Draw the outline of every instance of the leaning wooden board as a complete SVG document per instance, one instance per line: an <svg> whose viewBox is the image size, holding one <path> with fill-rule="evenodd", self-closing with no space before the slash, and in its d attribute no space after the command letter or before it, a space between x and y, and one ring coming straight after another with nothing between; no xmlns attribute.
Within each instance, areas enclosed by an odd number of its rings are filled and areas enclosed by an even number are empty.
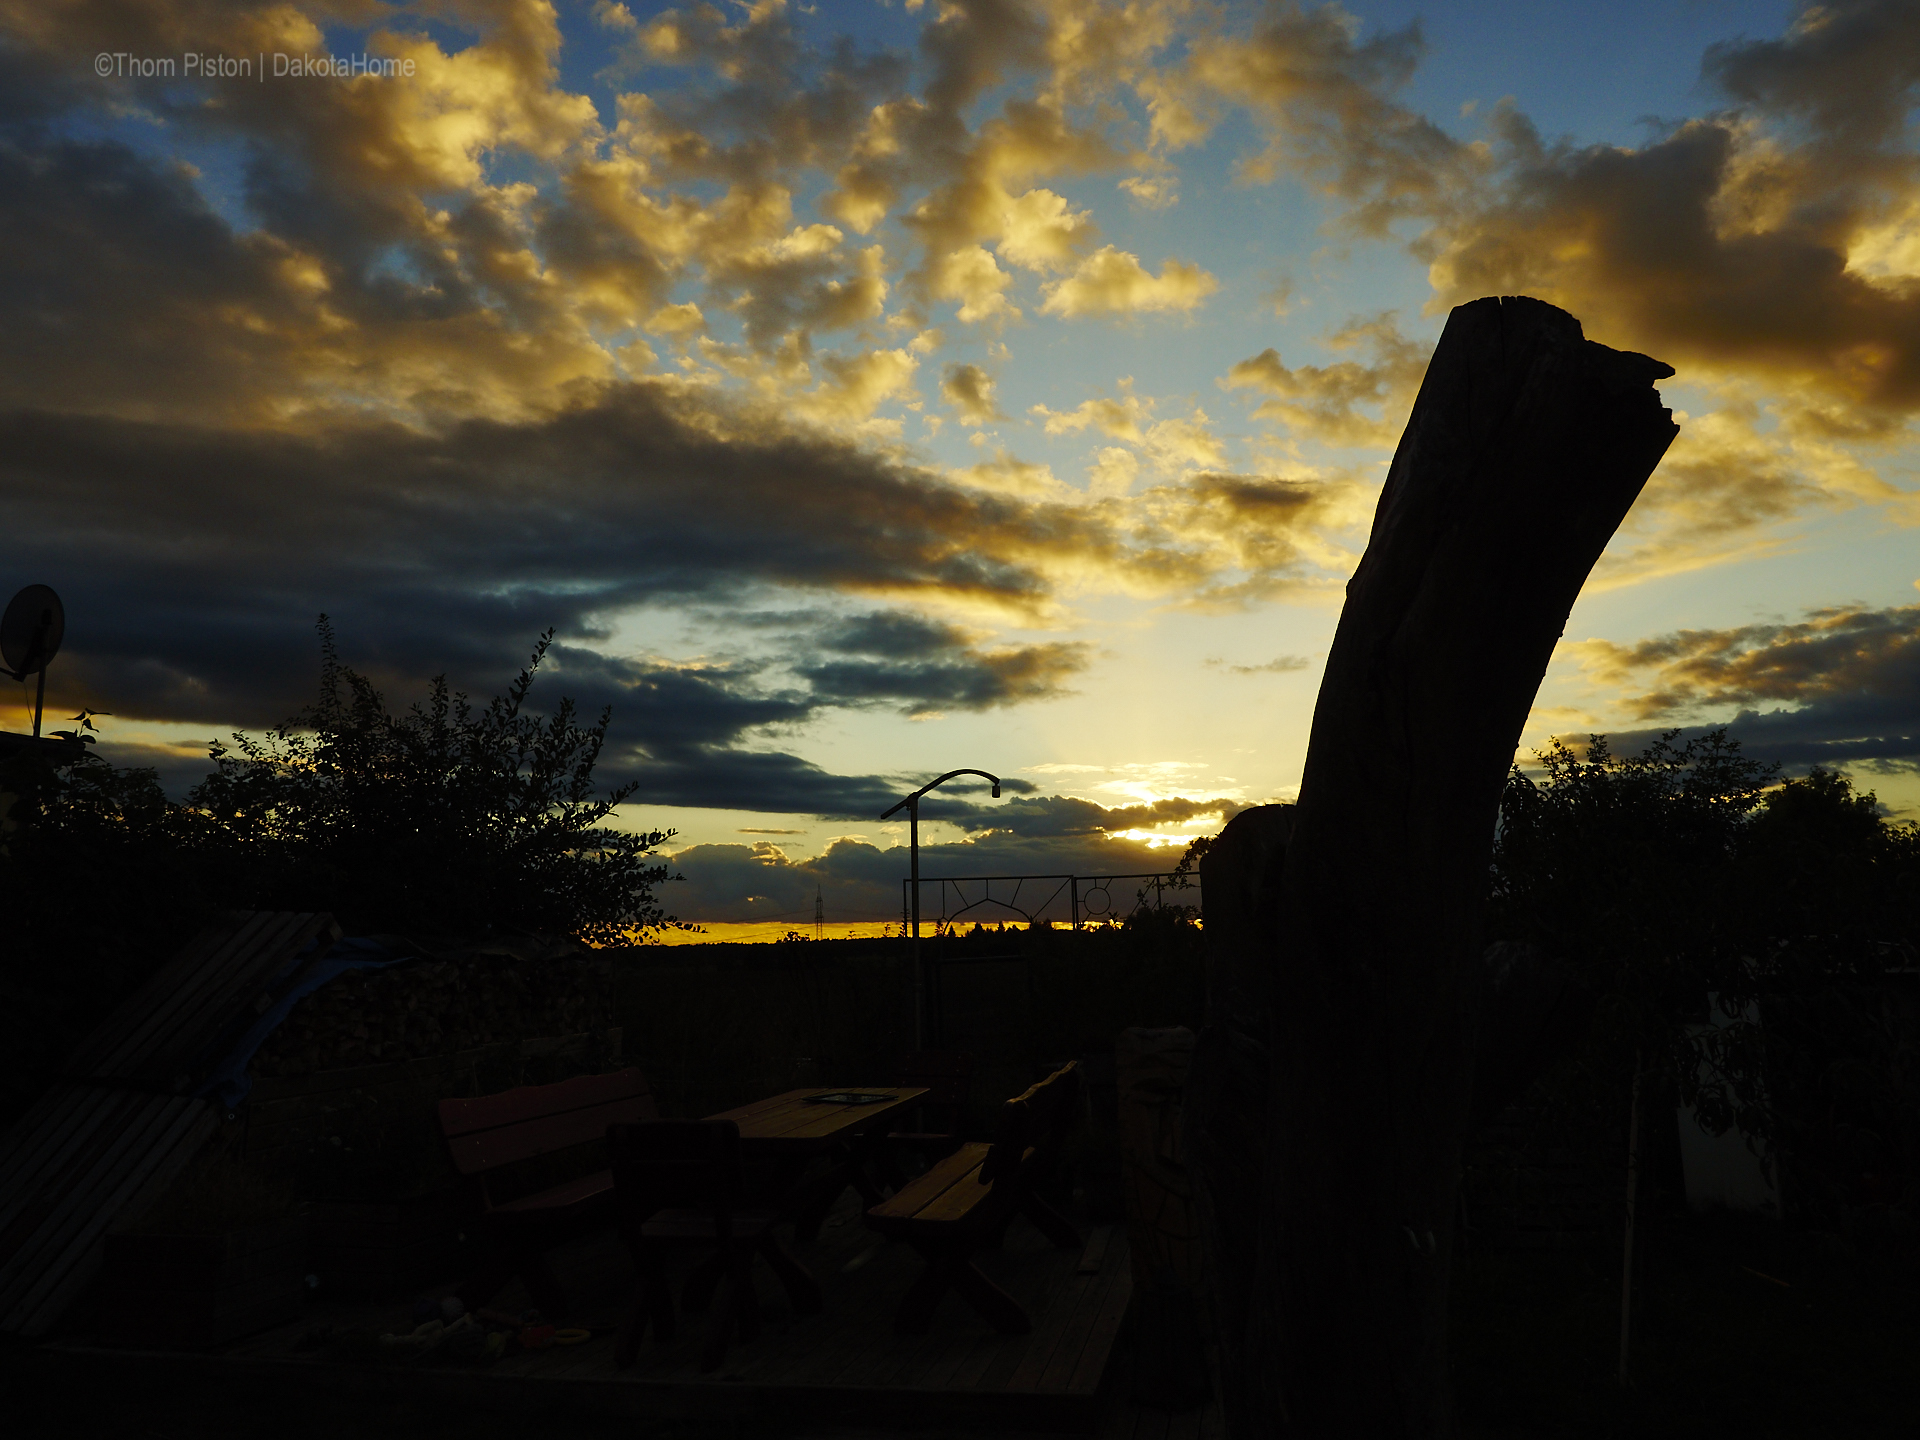
<svg viewBox="0 0 1920 1440"><path fill-rule="evenodd" d="M310 949L321 950L341 932L329 914L294 912L236 912L205 931L158 971L77 1049L67 1066L67 1078L137 1080L152 1086L183 1090L207 1046L229 1027L266 1010L290 978L295 960Z"/></svg>
<svg viewBox="0 0 1920 1440"><path fill-rule="evenodd" d="M187 1094L200 1077L210 1046L266 1008L290 981L301 957L319 950L340 932L330 915L302 912L234 912L203 932L144 984L77 1048L63 1075L0 1141L0 1331L30 1337L43 1336L99 1270L106 1231L156 1198L217 1130L220 1117L212 1103Z"/></svg>

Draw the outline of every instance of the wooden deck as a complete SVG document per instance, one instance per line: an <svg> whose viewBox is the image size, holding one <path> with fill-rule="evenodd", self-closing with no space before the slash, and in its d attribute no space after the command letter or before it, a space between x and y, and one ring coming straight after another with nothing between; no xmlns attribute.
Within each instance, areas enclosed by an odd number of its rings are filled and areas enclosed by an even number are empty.
<svg viewBox="0 0 1920 1440"><path fill-rule="evenodd" d="M1202 1408L1176 1412L1138 1406L1127 1400L1122 1392L1113 1395L1105 1407L1098 1429L1098 1440L1224 1440L1225 1431L1217 1396L1218 1386L1215 1382L1215 1397Z"/></svg>
<svg viewBox="0 0 1920 1440"><path fill-rule="evenodd" d="M1128 1405L1117 1355L1132 1286L1124 1228L1094 1227L1083 1251L1057 1251L1023 1220L1015 1220L1004 1250L981 1255L980 1267L1029 1310L1032 1334L1002 1337L956 1296L943 1302L926 1337L896 1337L891 1327L892 1310L919 1270L919 1258L904 1245L883 1242L864 1227L858 1198L848 1193L837 1203L816 1241L791 1246L823 1286L825 1314L797 1317L766 1267L756 1266L764 1329L756 1342L731 1345L721 1370L702 1376L696 1358L713 1315L685 1316L672 1345L660 1346L649 1336L633 1369L615 1370L613 1328L622 1314L631 1274L623 1246L607 1231L555 1252L554 1272L577 1300L570 1323L595 1331L592 1340L575 1346L512 1354L485 1368L343 1363L304 1346L319 1326L402 1333L412 1329L409 1301L355 1304L315 1300L303 1320L219 1351L195 1356L106 1349L80 1333L49 1346L100 1367L162 1366L168 1370L378 1393L439 1394L458 1404L651 1417L754 1416L832 1427L1094 1433L1106 1440L1203 1440L1220 1434L1216 1407L1179 1416ZM529 1303L517 1283L494 1303L511 1311Z"/></svg>

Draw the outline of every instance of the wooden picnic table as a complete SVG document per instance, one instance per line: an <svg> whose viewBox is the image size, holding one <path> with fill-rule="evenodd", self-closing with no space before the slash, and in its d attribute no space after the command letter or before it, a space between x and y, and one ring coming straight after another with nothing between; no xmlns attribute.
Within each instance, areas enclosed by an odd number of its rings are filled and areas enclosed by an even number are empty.
<svg viewBox="0 0 1920 1440"><path fill-rule="evenodd" d="M732 1121L739 1127L743 1158L773 1160L781 1173L786 1205L795 1216L797 1237L813 1238L838 1195L851 1185L870 1207L883 1199L865 1167L877 1156L892 1119L930 1092L924 1087L882 1085L827 1088L818 1085L786 1092L705 1118ZM814 1097L839 1093L884 1094L887 1100L861 1104L822 1102ZM829 1163L823 1175L804 1176L806 1169L822 1157Z"/></svg>

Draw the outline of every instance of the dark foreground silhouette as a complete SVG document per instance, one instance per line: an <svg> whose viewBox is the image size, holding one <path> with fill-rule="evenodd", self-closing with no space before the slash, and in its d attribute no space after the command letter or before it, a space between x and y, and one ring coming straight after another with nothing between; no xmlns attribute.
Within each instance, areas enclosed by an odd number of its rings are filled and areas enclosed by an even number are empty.
<svg viewBox="0 0 1920 1440"><path fill-rule="evenodd" d="M1920 1345L1920 1290L1903 1285L1844 1244L1734 1217L1676 1215L1651 1228L1639 1278L1633 1387L1623 1391L1614 1378L1618 1283L1601 1254L1464 1255L1456 1260L1451 1333L1459 1433L1468 1440L1612 1440L1711 1440L1759 1437L1891 1440L1912 1435L1912 1356ZM0 1356L8 1433L23 1440L88 1434L190 1440L212 1435L270 1433L285 1440L600 1440L882 1440L892 1431L742 1428L720 1419L643 1422L546 1415L537 1410L485 1411L424 1399L370 1403L352 1396L220 1387L188 1380L140 1389L115 1384L74 1360L12 1347ZM963 1440L963 1431L925 1431L925 1436Z"/></svg>

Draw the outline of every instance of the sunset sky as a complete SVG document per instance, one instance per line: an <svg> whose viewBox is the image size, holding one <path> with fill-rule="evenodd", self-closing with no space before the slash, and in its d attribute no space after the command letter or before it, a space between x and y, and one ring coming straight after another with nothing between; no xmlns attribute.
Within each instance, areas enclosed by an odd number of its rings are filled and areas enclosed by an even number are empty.
<svg viewBox="0 0 1920 1440"><path fill-rule="evenodd" d="M688 919L806 927L817 885L839 925L897 918L905 827L876 817L925 778L964 765L1009 777L1005 799L957 789L923 833L926 874L1160 870L1239 807L1295 793L1321 668L1393 447L1449 306L1487 294L1530 294L1570 309L1593 339L1663 359L1680 435L1578 601L1521 745L1603 731L1629 751L1665 729L1725 723L1761 759L1843 768L1901 818L1920 817L1920 147L1920 5L1474 0L1316 7L1189 0L829 0L700 6L532 0L243 4L222 0L0 0L0 590L50 583L67 603L67 645L48 676L49 715L97 707L108 758L157 767L177 795L204 771L210 738L287 718L315 693L318 613L332 617L343 656L404 706L439 672L479 698L500 692L548 626L558 633L539 696L614 708L603 779L640 782L625 824L678 830L667 905ZM290 73L334 56L362 74ZM13 686L0 727L29 723Z"/></svg>

